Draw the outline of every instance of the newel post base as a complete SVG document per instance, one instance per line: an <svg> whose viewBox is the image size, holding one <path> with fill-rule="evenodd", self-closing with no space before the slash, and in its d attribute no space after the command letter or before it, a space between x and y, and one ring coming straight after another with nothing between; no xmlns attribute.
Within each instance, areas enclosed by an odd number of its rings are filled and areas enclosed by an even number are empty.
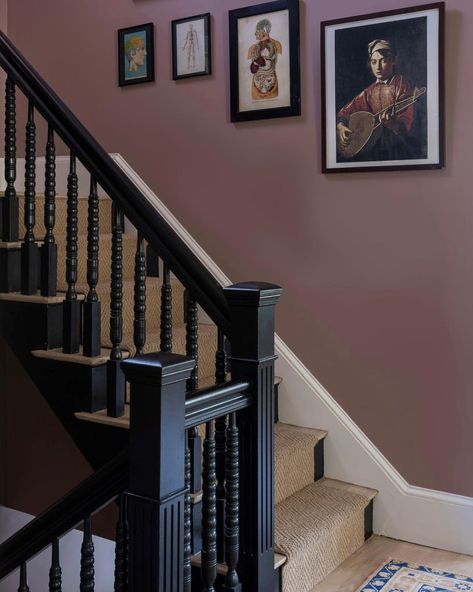
<svg viewBox="0 0 473 592"><path fill-rule="evenodd" d="M130 459L129 492L127 496L127 510L129 534L129 592L183 592L184 570L183 554L184 548L185 459L185 403L186 381L190 376L195 362L181 355L169 353L152 353L129 359L121 363L127 381L131 383L130 416Z"/></svg>
<svg viewBox="0 0 473 592"><path fill-rule="evenodd" d="M238 572L243 589L258 592L274 592L275 573L274 566L274 365L275 359L274 350L275 306L282 292L280 286L256 282L248 282L234 285L224 289L231 313L231 368L233 380L249 381L252 385L255 401L253 405L238 414L237 422L240 433L240 556Z"/></svg>

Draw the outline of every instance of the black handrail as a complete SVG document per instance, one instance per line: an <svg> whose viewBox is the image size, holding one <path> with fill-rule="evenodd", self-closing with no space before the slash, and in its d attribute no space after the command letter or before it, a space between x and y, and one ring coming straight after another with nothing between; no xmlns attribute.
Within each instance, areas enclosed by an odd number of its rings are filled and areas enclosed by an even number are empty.
<svg viewBox="0 0 473 592"><path fill-rule="evenodd" d="M220 285L211 274L150 203L144 195L110 157L64 103L31 65L12 44L4 33L0 31L0 65L14 81L32 103L112 199L117 202L120 209L166 262L180 281L189 289L193 296L212 319L227 336L230 332L229 309Z"/></svg>
<svg viewBox="0 0 473 592"><path fill-rule="evenodd" d="M71 530L87 517L98 511L127 488L128 484L128 450L125 450L91 476L83 481L57 502L0 545L0 581L21 564L27 561L43 550L56 539L62 536Z"/></svg>
<svg viewBox="0 0 473 592"><path fill-rule="evenodd" d="M203 388L190 393L186 398L185 408L186 412L185 421L185 428L188 429L229 414L249 407L253 401L249 382L235 381L230 381L222 384Z"/></svg>

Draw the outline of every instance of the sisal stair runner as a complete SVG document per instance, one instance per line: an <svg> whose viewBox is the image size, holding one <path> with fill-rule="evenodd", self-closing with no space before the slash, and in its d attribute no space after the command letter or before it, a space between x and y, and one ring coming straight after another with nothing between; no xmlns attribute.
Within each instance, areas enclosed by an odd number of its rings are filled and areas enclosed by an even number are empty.
<svg viewBox="0 0 473 592"><path fill-rule="evenodd" d="M365 516L376 493L372 490L324 478L321 456L315 453L327 435L326 431L297 427L278 422L275 426L275 500L276 506L275 551L285 557L282 573L282 592L308 592L365 543ZM100 199L100 265L97 291L102 307L101 343L106 352L109 347L111 232L111 202L107 199ZM123 237L123 331L122 350L134 355L133 332L134 302L134 263L137 236L126 233ZM147 309L146 313L147 333L145 352L160 351L160 332L161 278L147 278ZM199 354L198 371L200 386L213 382L217 333L215 325L199 323ZM58 290L65 291L67 287L65 279L67 205L66 198L58 196L56 200L56 220L55 235L58 246ZM87 200L79 199L78 273L77 292L86 295L88 290L86 274L87 264ZM173 295L173 351L185 354L184 291L182 286L176 279L171 279ZM127 428L129 424L127 405L127 412L124 417L116 418L108 417L105 412L75 414L79 419ZM41 240L45 231L40 219L35 229L36 239ZM23 200L20 200L20 220L23 219ZM38 196L38 211L42 210L42 197Z"/></svg>

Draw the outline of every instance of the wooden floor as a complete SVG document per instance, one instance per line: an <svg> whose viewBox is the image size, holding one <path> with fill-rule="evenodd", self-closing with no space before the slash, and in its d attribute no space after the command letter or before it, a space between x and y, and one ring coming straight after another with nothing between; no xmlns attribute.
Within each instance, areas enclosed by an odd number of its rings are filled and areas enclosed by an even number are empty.
<svg viewBox="0 0 473 592"><path fill-rule="evenodd" d="M374 535L358 552L353 555L321 583L310 592L356 592L376 569L391 559L407 561L467 576L473 577L473 557L411 544Z"/></svg>

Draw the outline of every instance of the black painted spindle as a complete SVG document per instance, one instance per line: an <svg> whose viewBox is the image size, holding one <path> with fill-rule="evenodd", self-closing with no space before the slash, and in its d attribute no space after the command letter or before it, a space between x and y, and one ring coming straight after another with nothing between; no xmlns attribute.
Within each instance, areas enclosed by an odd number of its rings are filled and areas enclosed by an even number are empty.
<svg viewBox="0 0 473 592"><path fill-rule="evenodd" d="M136 355L143 354L146 337L146 260L143 237L138 231L136 252L135 259L134 298L134 343L136 350Z"/></svg>
<svg viewBox="0 0 473 592"><path fill-rule="evenodd" d="M163 263L163 281L161 289L161 308L160 331L160 347L161 351L166 352L172 351L172 288L170 282L170 270L166 263Z"/></svg>
<svg viewBox="0 0 473 592"><path fill-rule="evenodd" d="M191 560L192 544L192 520L191 497L190 489L191 483L191 454L188 446L186 443L185 456L185 483L186 491L184 501L184 579L183 592L191 592L192 578Z"/></svg>
<svg viewBox="0 0 473 592"><path fill-rule="evenodd" d="M107 412L109 416L116 417L123 415L125 402L125 381L121 366L122 357L121 344L123 333L122 301L123 297L123 255L122 238L123 226L121 213L114 203L112 209L112 252L111 275L111 305L110 328L110 340L112 344L107 374Z"/></svg>
<svg viewBox="0 0 473 592"><path fill-rule="evenodd" d="M215 380L216 384L220 384L226 381L226 363L225 342L225 338L223 333L219 327L218 331L217 342L217 349L215 359L216 366L215 375Z"/></svg>
<svg viewBox="0 0 473 592"><path fill-rule="evenodd" d="M216 462L215 437L213 421L206 423L206 435L204 440L203 453L203 487L202 510L202 563L201 567L202 571L203 592L214 592L214 585L217 574L217 551L216 496Z"/></svg>
<svg viewBox="0 0 473 592"><path fill-rule="evenodd" d="M114 592L127 592L128 574L128 528L126 516L126 496L121 493L119 500L119 517L116 530L116 542L115 553Z"/></svg>
<svg viewBox="0 0 473 592"><path fill-rule="evenodd" d="M215 420L215 432L216 464L217 488L216 490L217 506L217 558L220 563L224 562L225 558L225 540L224 536L225 514L225 498L226 494L225 483L225 468L227 419L225 416Z"/></svg>
<svg viewBox="0 0 473 592"><path fill-rule="evenodd" d="M186 291L185 303L186 311L186 355L195 360L195 366L191 376L187 383L187 390L190 391L198 389L198 309L196 301L188 291Z"/></svg>
<svg viewBox="0 0 473 592"><path fill-rule="evenodd" d="M3 206L2 219L2 241L15 242L19 240L19 212L18 197L15 190L16 172L16 89L13 80L9 77L7 77L5 88L5 174L6 188L2 202Z"/></svg>
<svg viewBox="0 0 473 592"><path fill-rule="evenodd" d="M52 556L51 567L49 571L49 592L62 592L62 570L60 566L59 553L59 540L57 539L52 542Z"/></svg>
<svg viewBox="0 0 473 592"><path fill-rule="evenodd" d="M27 583L27 570L26 563L22 563L20 567L20 581L19 585L18 592L30 592L30 589Z"/></svg>
<svg viewBox="0 0 473 592"><path fill-rule="evenodd" d="M21 249L21 268L22 272L21 281L21 290L23 294L28 295L36 294L39 284L39 252L34 233L34 229L36 221L36 206L35 202L36 180L36 168L35 164L36 154L36 125L34 119L34 109L33 104L29 101L28 110L28 120L26 125L25 172L24 218L24 223L26 230Z"/></svg>
<svg viewBox="0 0 473 592"><path fill-rule="evenodd" d="M63 307L63 352L70 354L78 353L80 345L80 326L81 318L80 303L77 297L76 289L78 266L78 188L78 178L76 170L76 159L75 155L71 153L70 160L70 170L67 182L67 225L66 248L66 280L68 287Z"/></svg>
<svg viewBox="0 0 473 592"><path fill-rule="evenodd" d="M239 559L239 434L236 419L236 414L232 413L229 417L226 442L227 447L225 467L226 481L225 518L225 561L227 565L227 572L223 589L226 592L240 592L241 586L236 569Z"/></svg>
<svg viewBox="0 0 473 592"><path fill-rule="evenodd" d="M99 277L99 200L97 188L97 182L91 176L90 185L90 190L88 198L88 219L87 242L87 274L88 292L84 306L84 325L83 352L85 356L90 357L99 356L101 349L101 306L96 289Z"/></svg>
<svg viewBox="0 0 473 592"><path fill-rule="evenodd" d="M94 592L94 578L95 574L94 565L94 547L91 530L91 520L88 516L84 521L84 527L83 540L81 548L81 558L80 581L80 592Z"/></svg>
<svg viewBox="0 0 473 592"><path fill-rule="evenodd" d="M150 244L148 244L146 250L146 273L147 277L160 277L159 270L159 258L156 252Z"/></svg>
<svg viewBox="0 0 473 592"><path fill-rule="evenodd" d="M41 296L56 296L57 290L57 246L55 242L54 232L55 220L56 174L55 153L54 132L52 126L48 125L48 139L46 147L45 199L44 208L44 223L46 231L43 244L41 247Z"/></svg>

